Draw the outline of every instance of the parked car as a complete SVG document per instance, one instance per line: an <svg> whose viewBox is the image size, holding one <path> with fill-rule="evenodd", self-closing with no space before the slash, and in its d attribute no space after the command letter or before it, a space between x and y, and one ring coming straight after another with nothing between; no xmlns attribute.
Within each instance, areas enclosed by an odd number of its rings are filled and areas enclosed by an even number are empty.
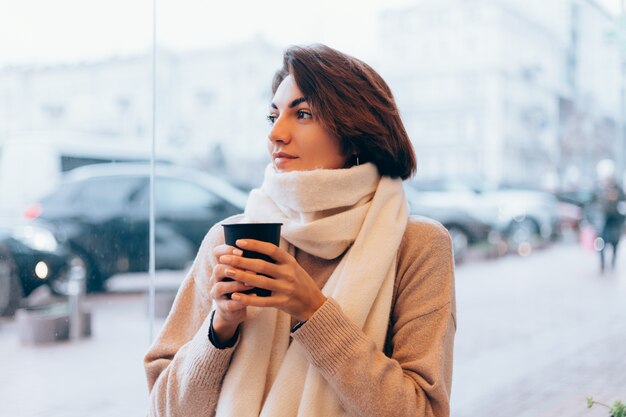
<svg viewBox="0 0 626 417"><path fill-rule="evenodd" d="M22 298L22 292L17 270L10 246L10 231L0 226L0 316L11 316L20 305Z"/></svg>
<svg viewBox="0 0 626 417"><path fill-rule="evenodd" d="M491 224L479 219L461 208L450 206L432 204L422 199L419 192L405 183L405 193L408 202L411 215L419 215L434 219L442 224L448 231L452 240L455 262L460 264L465 257L468 250L471 246L481 246L485 247L489 250L496 247L501 240L499 232L493 228Z"/></svg>
<svg viewBox="0 0 626 417"><path fill-rule="evenodd" d="M536 189L509 187L485 188L477 190L486 201L498 206L499 220L503 228L503 234L514 249L526 242L535 245L546 245L558 237L559 227L558 202L555 196L550 193Z"/></svg>
<svg viewBox="0 0 626 417"><path fill-rule="evenodd" d="M533 190L484 188L474 187L461 182L441 181L430 181L428 182L412 182L408 184L418 191L419 203L431 207L460 209L487 224L491 225L494 230L498 231L510 247L517 251L522 243L543 244L550 241L555 235L558 228L558 219L556 207L556 198L551 194Z"/></svg>
<svg viewBox="0 0 626 417"><path fill-rule="evenodd" d="M19 292L20 298L29 296L35 289L47 283L48 277L63 274L66 267L67 250L58 244L53 234L49 228L43 227L35 222L25 222L12 225L4 230L1 242L10 261L19 288L12 290Z"/></svg>
<svg viewBox="0 0 626 417"><path fill-rule="evenodd" d="M39 199L56 188L64 173L85 165L116 162L149 162L151 156L149 150L141 139L134 137L63 130L51 130L39 131L28 131L12 132L4 141L0 141L0 213L0 217L18 217L27 205ZM166 149L160 149L158 161L171 162L173 153Z"/></svg>
<svg viewBox="0 0 626 417"><path fill-rule="evenodd" d="M70 274L80 274L86 278L87 289L91 291L103 290L107 279L116 273L148 271L149 235L150 165L143 163L117 163L92 165L75 169L68 173L58 188L25 212L29 222L16 228L13 233L14 239L29 248L29 262L20 272L23 282L30 282L33 275L42 283L48 284L54 293L67 294ZM172 165L157 165L155 182L155 248L157 269L180 269L188 267L193 260L203 238L210 227L220 220L243 211L247 197L245 193L216 178L200 172Z"/></svg>

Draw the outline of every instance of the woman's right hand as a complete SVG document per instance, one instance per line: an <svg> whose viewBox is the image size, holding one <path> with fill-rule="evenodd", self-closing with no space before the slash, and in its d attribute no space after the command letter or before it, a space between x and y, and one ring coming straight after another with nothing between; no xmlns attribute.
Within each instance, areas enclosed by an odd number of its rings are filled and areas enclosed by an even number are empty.
<svg viewBox="0 0 626 417"><path fill-rule="evenodd" d="M246 317L247 310L246 306L230 298L231 293L245 291L254 288L253 286L248 286L240 282L226 278L226 270L227 266L218 263L213 269L210 280L211 288L210 293L217 306L213 321L213 333L219 343L224 343L230 340L235 334L240 323L244 321ZM243 252L237 248L223 244L215 247L213 251L214 259L219 260L222 255L229 255L242 256Z"/></svg>

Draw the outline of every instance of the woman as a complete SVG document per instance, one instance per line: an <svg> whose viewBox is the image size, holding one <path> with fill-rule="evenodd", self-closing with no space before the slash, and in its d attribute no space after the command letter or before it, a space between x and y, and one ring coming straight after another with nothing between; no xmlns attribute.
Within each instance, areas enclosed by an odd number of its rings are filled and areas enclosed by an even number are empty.
<svg viewBox="0 0 626 417"><path fill-rule="evenodd" d="M273 162L267 167L262 188L252 191L244 214L225 222L283 222L280 247L252 240L237 240L237 246L271 256L276 264L243 258L240 250L225 245L220 224L209 231L190 272L181 287L165 326L144 360L150 389L150 416L449 416L453 342L455 330L454 270L450 238L442 225L426 219L409 219L401 182L415 172L415 157L390 90L381 77L365 63L321 44L308 47L293 47L285 52L283 68L276 73L272 86L273 98L268 118L271 125L267 146ZM269 289L273 295L264 298L242 293L254 287Z"/></svg>

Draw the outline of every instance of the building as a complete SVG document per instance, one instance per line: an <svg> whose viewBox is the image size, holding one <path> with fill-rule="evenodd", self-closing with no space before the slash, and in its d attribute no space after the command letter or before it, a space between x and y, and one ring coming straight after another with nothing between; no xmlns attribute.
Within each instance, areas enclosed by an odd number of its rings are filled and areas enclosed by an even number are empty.
<svg viewBox="0 0 626 417"><path fill-rule="evenodd" d="M211 171L224 170L227 163L236 166L234 181L244 184L249 178L257 180L266 161L265 144L267 125L265 118L271 96L271 81L273 73L281 64L281 50L259 38L245 43L221 48L175 53L163 50L157 51L156 72L156 130L157 150L176 146L183 162ZM10 67L0 70L0 144L15 132L36 130L41 131L65 130L143 138L148 149L151 145L152 127L152 58L149 54L100 61L52 66Z"/></svg>
<svg viewBox="0 0 626 417"><path fill-rule="evenodd" d="M380 18L380 50L371 54L371 62L391 85L418 155L418 179L461 178L476 182L553 186L592 177L596 160L617 157L619 167L625 166L626 144L622 138L620 57L615 43L608 42L607 34L614 30L615 20L594 0L417 0L412 6L384 12ZM270 80L280 63L281 49L258 38L240 44L189 52L158 51L156 65L156 128L157 150L169 146L177 147L184 163L229 176L231 180L246 187L257 185L267 158L265 154L267 127L264 117L271 97ZM148 54L100 61L45 67L11 67L0 70L0 142L12 132L23 130L72 130L143 138L150 147L152 128L152 56Z"/></svg>
<svg viewBox="0 0 626 417"><path fill-rule="evenodd" d="M564 102L579 103L580 91L589 86L588 98L604 95L613 78L608 77L600 81L604 72L589 72L591 53L597 45L590 46L604 29L597 21L587 20L587 15L601 8L593 2L582 0L526 1L506 0L423 0L406 9L387 11L381 18L382 43L384 48L379 66L394 90L409 133L415 144L420 164L418 178L460 178L493 184L509 183L536 186L554 185L566 169L562 156ZM592 118L614 117L615 103L611 101L598 108ZM578 48L572 48L573 33L582 35ZM571 11L578 6L582 18L576 20ZM579 31L584 22L584 35ZM602 53L612 54L606 47ZM615 61L605 61L610 67ZM592 88L592 78L598 85Z"/></svg>
<svg viewBox="0 0 626 417"><path fill-rule="evenodd" d="M595 178L597 161L607 158L616 160L619 170L623 171L626 166L624 159L625 154L623 108L622 100L624 75L621 71L619 43L615 36L618 29L616 19L595 1L585 0L573 0L570 9L570 40L568 54L568 66L569 94L561 98L560 107L561 123L559 167L566 187L570 182L574 185L579 182L590 184Z"/></svg>

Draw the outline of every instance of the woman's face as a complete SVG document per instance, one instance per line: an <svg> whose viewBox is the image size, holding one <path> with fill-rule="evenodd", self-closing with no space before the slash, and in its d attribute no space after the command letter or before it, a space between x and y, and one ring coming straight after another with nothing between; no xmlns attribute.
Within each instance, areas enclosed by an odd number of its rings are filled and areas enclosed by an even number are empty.
<svg viewBox="0 0 626 417"><path fill-rule="evenodd" d="M268 117L271 124L271 129L269 133L268 150L276 170L284 172L304 170L344 168L347 159L341 152L339 138L328 131L306 101L303 95L292 76L288 75L278 87L273 99Z"/></svg>

